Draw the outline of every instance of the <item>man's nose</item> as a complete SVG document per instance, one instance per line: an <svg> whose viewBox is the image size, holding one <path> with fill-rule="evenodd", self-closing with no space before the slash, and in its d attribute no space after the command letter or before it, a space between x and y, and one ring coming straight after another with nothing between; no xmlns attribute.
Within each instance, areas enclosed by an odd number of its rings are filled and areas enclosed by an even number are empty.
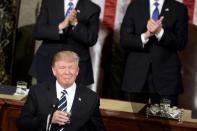
<svg viewBox="0 0 197 131"><path fill-rule="evenodd" d="M69 68L65 68L64 72L67 74L69 74L70 71Z"/></svg>

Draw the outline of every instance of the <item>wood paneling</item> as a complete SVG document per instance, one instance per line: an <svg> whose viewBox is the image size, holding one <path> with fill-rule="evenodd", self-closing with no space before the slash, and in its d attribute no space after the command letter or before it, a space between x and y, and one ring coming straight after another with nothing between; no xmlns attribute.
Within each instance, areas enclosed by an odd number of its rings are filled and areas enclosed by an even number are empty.
<svg viewBox="0 0 197 131"><path fill-rule="evenodd" d="M197 129L197 123L188 122L178 123L178 121L176 120L165 119L157 118L151 118L147 119L144 115L140 114L124 112L117 111L113 111L105 110L101 109L102 116L104 121L104 123L107 129L107 131L196 131Z"/></svg>
<svg viewBox="0 0 197 131"><path fill-rule="evenodd" d="M188 42L186 47L180 54L181 61L182 65L182 75L183 81L184 93L180 95L179 102L181 107L189 109L197 109L197 57L196 59L197 53L197 26L193 25L189 25Z"/></svg>
<svg viewBox="0 0 197 131"><path fill-rule="evenodd" d="M151 118L147 119L144 115L140 114L126 112L118 111L114 111L106 109L101 109L101 112L107 131L196 131L197 129L197 123L189 122L184 122L179 124L176 120L163 119L155 118ZM12 101L8 100L0 99L0 107L2 107L0 111L1 115L0 120L0 131L17 131L16 125L16 121L20 114L24 103L24 101Z"/></svg>
<svg viewBox="0 0 197 131"><path fill-rule="evenodd" d="M16 127L16 121L19 116L21 112L22 106L23 108L24 101L16 101L12 100L0 99L0 106L2 102L2 104L0 112L1 115L0 120L0 131L18 131Z"/></svg>

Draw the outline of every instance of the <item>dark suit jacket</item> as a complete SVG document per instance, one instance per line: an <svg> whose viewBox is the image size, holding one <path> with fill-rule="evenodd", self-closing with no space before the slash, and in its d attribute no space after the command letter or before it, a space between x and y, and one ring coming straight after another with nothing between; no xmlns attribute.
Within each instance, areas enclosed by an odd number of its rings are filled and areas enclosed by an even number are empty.
<svg viewBox="0 0 197 131"><path fill-rule="evenodd" d="M181 82L180 65L180 61L178 57L178 51L183 49L185 46L187 41L188 27L188 21L187 8L182 4L174 0L165 0L163 6L160 16L164 16L163 25L164 33L160 41L157 40L155 36L151 37L143 49L141 38L141 34L146 31L146 24L150 17L149 0L136 0L129 5L122 23L120 35L121 39L121 45L128 53L123 83L122 87L124 91L133 92L140 92L144 86L149 68L153 69L152 70L153 83L155 86L157 92L162 95L170 95L179 94L182 90Z"/></svg>
<svg viewBox="0 0 197 131"><path fill-rule="evenodd" d="M48 114L50 114L52 110L52 106L57 98L55 84L54 84L45 83L41 84L31 88L27 99L25 104L21 115L17 122L17 125L20 131L45 131L46 129L46 122ZM71 122L70 124L65 126L65 131L91 131L91 129L93 129L92 131L104 131L104 127L100 113L99 108L99 99L95 92L94 92L87 88L80 86L77 85L76 91L73 103L71 110L72 110ZM57 125L52 125L52 129L56 129Z"/></svg>
<svg viewBox="0 0 197 131"><path fill-rule="evenodd" d="M78 23L76 27L69 26L66 32L62 35L59 35L58 24L64 20L64 0L43 0L42 3L40 14L37 20L35 27L34 35L36 39L44 40L41 46L38 50L35 56L34 60L30 69L29 74L37 78L38 82L54 80L51 69L51 60L54 54L62 50L70 50L75 52L79 55L80 59L80 70L79 74L77 78L77 83L81 83L85 85L88 85L94 82L93 78L93 74L91 60L89 51L89 47L94 45L97 41L99 26L99 21L100 7L93 3L89 0L79 0L77 4L76 9L80 11L77 16Z"/></svg>

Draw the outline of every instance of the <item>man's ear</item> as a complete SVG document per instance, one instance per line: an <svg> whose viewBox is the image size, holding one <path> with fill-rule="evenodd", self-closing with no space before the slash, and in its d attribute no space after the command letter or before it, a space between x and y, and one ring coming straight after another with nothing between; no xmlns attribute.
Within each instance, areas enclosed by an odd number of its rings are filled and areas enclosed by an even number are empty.
<svg viewBox="0 0 197 131"><path fill-rule="evenodd" d="M78 66L77 75L78 77L79 72L79 68Z"/></svg>
<svg viewBox="0 0 197 131"><path fill-rule="evenodd" d="M54 76L56 76L56 72L54 68L53 67L51 68Z"/></svg>

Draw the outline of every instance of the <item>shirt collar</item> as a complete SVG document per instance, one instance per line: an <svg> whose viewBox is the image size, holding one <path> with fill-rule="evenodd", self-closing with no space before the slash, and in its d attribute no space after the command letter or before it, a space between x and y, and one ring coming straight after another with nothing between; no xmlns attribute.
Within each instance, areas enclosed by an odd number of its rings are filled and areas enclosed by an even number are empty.
<svg viewBox="0 0 197 131"><path fill-rule="evenodd" d="M162 7L164 2L164 0L158 0L156 1L160 4L158 5ZM154 5L154 4L156 0L150 0L150 5Z"/></svg>
<svg viewBox="0 0 197 131"><path fill-rule="evenodd" d="M68 4L70 1L74 4L74 8L76 8L78 1L79 0L64 0L64 4L65 8L64 6L65 10L68 8Z"/></svg>
<svg viewBox="0 0 197 131"><path fill-rule="evenodd" d="M74 83L69 87L66 88L66 89L60 85L58 81L56 79L56 88L57 96L62 96L58 94L62 94L60 93L64 90L66 90L68 95L73 93L74 91L75 93L76 87L76 83Z"/></svg>

